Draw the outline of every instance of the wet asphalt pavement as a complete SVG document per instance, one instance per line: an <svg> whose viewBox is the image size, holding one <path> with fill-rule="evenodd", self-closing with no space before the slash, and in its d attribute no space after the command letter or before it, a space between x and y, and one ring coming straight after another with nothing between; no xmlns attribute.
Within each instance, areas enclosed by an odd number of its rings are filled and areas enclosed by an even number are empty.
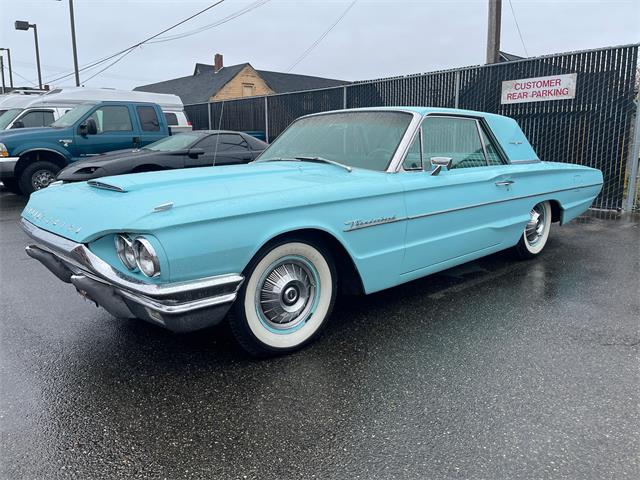
<svg viewBox="0 0 640 480"><path fill-rule="evenodd" d="M251 360L236 346L225 326L187 335L176 335L142 322L118 320L84 300L23 252L27 239L16 223L25 200L0 190L0 382L0 476L8 479L179 478L262 479L316 478L561 479L640 479L640 297L640 218L612 219L589 217L554 230L542 258L522 263L503 253L372 296L340 299L330 324L318 342L296 355L265 361Z"/></svg>

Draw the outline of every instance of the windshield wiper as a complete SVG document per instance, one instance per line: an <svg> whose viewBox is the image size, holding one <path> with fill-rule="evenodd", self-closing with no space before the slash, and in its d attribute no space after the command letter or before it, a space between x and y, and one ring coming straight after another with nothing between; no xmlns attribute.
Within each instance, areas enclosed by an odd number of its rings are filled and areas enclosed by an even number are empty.
<svg viewBox="0 0 640 480"><path fill-rule="evenodd" d="M325 163L337 166L343 168L349 172L352 172L352 167L333 160L327 159L322 157L312 156L299 156L294 159L301 161L305 161L321 163Z"/></svg>

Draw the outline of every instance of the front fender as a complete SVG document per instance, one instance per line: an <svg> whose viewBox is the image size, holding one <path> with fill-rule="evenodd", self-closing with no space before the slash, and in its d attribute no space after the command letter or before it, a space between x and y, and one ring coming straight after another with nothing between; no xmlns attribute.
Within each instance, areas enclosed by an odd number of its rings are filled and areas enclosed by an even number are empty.
<svg viewBox="0 0 640 480"><path fill-rule="evenodd" d="M61 156L69 164L71 157L68 151L61 146L51 142L42 143L40 142L29 142L25 144L22 144L14 149L13 157L14 156L20 157L31 152L38 151L45 151L57 154Z"/></svg>
<svg viewBox="0 0 640 480"><path fill-rule="evenodd" d="M395 283L401 268L406 227L404 202L400 192L372 198L363 198L335 204L307 205L276 212L265 212L185 225L175 225L153 232L166 250L171 266L171 281L180 281L222 274L242 272L260 249L272 239L285 234L302 230L317 230L332 236L342 245L353 261L361 277L365 291L369 293L387 288ZM389 218L395 217L399 220L350 231L346 223L358 219L366 220L372 217L372 211L377 216Z"/></svg>

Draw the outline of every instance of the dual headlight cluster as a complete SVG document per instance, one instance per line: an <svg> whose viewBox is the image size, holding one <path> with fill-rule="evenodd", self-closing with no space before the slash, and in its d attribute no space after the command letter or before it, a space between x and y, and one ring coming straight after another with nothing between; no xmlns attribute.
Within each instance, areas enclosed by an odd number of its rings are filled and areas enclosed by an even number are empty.
<svg viewBox="0 0 640 480"><path fill-rule="evenodd" d="M146 277L157 277L160 273L160 263L155 250L151 243L145 238L140 236L132 238L124 234L119 234L115 236L115 244L118 257L128 270L134 271L138 268Z"/></svg>

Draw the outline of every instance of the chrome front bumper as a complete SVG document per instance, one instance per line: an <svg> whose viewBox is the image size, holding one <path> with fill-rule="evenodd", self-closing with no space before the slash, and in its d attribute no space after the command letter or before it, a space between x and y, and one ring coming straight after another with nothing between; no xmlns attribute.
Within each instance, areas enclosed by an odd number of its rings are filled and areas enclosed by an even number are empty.
<svg viewBox="0 0 640 480"><path fill-rule="evenodd" d="M64 282L73 284L81 295L93 301L115 316L121 318L139 318L162 326L176 332L193 331L217 324L223 319L231 306L244 279L243 275L231 274L204 278L192 281L167 284L151 284L123 274L98 257L83 244L79 244L41 229L21 218L21 224L26 233L37 243L26 246L27 254L42 263L57 277Z"/></svg>
<svg viewBox="0 0 640 480"><path fill-rule="evenodd" d="M14 173L15 167L20 157L0 157L0 178L9 178L14 177Z"/></svg>

